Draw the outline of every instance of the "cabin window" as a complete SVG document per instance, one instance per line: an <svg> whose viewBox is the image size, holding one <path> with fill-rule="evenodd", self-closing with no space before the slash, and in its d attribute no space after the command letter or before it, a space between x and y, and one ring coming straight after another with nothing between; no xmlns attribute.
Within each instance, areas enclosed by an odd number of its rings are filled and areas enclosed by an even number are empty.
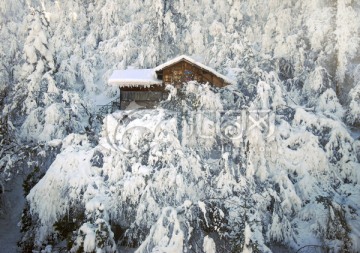
<svg viewBox="0 0 360 253"><path fill-rule="evenodd" d="M186 69L184 72L184 81L189 81L194 80L194 75L193 71Z"/></svg>

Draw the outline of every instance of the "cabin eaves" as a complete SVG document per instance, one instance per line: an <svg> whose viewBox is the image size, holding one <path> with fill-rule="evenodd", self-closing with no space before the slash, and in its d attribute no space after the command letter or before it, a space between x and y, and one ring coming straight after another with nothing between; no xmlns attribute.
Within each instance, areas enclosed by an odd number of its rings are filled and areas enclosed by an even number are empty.
<svg viewBox="0 0 360 253"><path fill-rule="evenodd" d="M107 82L111 85L115 85L121 87L142 87L147 88L153 85L161 85L162 81L158 79L154 69L127 69L125 70L114 70L114 71Z"/></svg>

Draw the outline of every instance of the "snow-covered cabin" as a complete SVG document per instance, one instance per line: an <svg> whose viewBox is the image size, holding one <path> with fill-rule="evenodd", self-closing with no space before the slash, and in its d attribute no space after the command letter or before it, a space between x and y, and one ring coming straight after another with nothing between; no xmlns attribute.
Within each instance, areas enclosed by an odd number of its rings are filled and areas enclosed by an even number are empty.
<svg viewBox="0 0 360 253"><path fill-rule="evenodd" d="M120 91L120 104L121 109L127 108L127 107L133 100L139 105L148 108L155 106L158 102L167 97L165 86L169 84L179 87L185 82L195 80L201 83L208 83L217 87L223 87L234 82L210 67L204 65L185 55L182 55L160 65L153 69L137 69L115 70L109 79L108 83L119 87Z"/></svg>

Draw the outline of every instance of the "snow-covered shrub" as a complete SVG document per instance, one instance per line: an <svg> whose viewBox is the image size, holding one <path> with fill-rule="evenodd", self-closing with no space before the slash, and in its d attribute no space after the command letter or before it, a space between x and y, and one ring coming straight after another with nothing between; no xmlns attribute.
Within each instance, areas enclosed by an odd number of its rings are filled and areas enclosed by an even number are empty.
<svg viewBox="0 0 360 253"><path fill-rule="evenodd" d="M303 92L304 96L303 99L307 97L307 104L310 106L314 106L314 104L316 104L318 97L328 89L333 88L331 79L326 69L323 68L318 66L310 73L305 81L303 88Z"/></svg>
<svg viewBox="0 0 360 253"><path fill-rule="evenodd" d="M111 253L116 252L116 245L113 238L114 235L110 227L108 214L104 209L103 205L99 199L93 199L92 201L87 203L86 208L85 214L88 221L82 225L79 229L78 233L73 246L70 251L73 252L107 252Z"/></svg>
<svg viewBox="0 0 360 253"><path fill-rule="evenodd" d="M334 116L340 119L342 118L345 112L345 111L340 103L334 90L330 88L320 95L320 96L316 106L317 111L323 112L325 114L329 116Z"/></svg>

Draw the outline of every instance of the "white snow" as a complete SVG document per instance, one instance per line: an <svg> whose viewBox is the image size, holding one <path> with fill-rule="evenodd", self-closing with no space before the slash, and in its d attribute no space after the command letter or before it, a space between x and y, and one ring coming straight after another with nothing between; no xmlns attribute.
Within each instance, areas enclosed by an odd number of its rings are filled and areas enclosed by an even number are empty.
<svg viewBox="0 0 360 253"><path fill-rule="evenodd" d="M183 246L184 234L181 228L180 222L177 215L176 209L169 207L163 209L161 215L156 223L152 227L150 231L150 235L141 245L135 253L148 252L159 253L183 253ZM152 250L149 248L154 242L156 246Z"/></svg>
<svg viewBox="0 0 360 253"><path fill-rule="evenodd" d="M126 106L126 110L134 110L139 109L144 107L138 104L134 101L131 101L127 107Z"/></svg>
<svg viewBox="0 0 360 253"><path fill-rule="evenodd" d="M208 221L206 217L206 206L204 202L200 201L198 201L198 205L203 214L205 221L207 226L209 226Z"/></svg>
<svg viewBox="0 0 360 253"><path fill-rule="evenodd" d="M109 103L119 98L118 94L116 94L117 92L116 90L115 95L116 93L115 97L114 95L107 96L109 95L102 93L91 98L95 105L99 106L108 104Z"/></svg>
<svg viewBox="0 0 360 253"><path fill-rule="evenodd" d="M188 252L195 251L193 240L199 239L199 250L204 248L203 239L212 251L210 236L218 247L217 235L226 240L226 234L208 235L197 224L211 225L218 219L210 219L223 208L229 228L248 243L240 251L251 252L251 242L257 243L259 252L270 252L266 246L274 239L295 250L304 245L321 243L337 247L348 243L347 247L359 251L360 232L359 219L360 145L358 128L350 134L343 121L344 111L347 123L357 126L360 118L359 23L360 6L357 1L226 0L222 1L199 0L195 9L189 0L173 1L87 1L27 1L13 0L0 3L0 66L1 96L8 91L0 121L8 119L8 128L15 135L14 145L22 145L22 140L31 141L40 148L39 141L50 141L46 146L63 148L44 177L31 191L28 198L35 219L31 228L37 243L47 245L45 237L53 235L52 223L65 217L70 208L84 209L86 217L78 226L87 231L87 236L79 239L87 250L97 250L95 232L101 224L107 226L107 216L127 229L128 237L142 244L140 252L173 252L180 249ZM109 102L122 84L103 86L110 75L109 69L124 69L128 66L154 66L179 54L202 55L203 61L182 55L146 73L135 74L136 70L128 69L126 74L134 86L149 87L149 82L157 81L154 71L183 59L223 78L215 69L229 73L237 81L230 96L226 87L214 95L212 87L189 83L187 91L173 89L167 103L177 102L174 107L184 115L159 110L118 112L105 118L98 145L96 141L89 143L85 135L75 135L87 128L95 131L99 123L93 118L95 105ZM194 119L192 113L197 110L241 110L245 107L250 110L270 108L277 112L268 119L272 122L271 136L264 136L265 126L250 132L244 131L236 146L232 140L224 144L213 130L217 123L210 113ZM23 147L10 154L2 138L0 168L5 168L0 175L1 186L4 172L15 172L22 169L10 155L22 154ZM1 222L0 249L8 253L19 234L10 229L15 220ZM350 228L345 240L339 234L343 222L336 222L341 211ZM47 155L44 150L36 150L27 164L32 167ZM103 154L103 161L94 166L91 160L95 152ZM317 203L318 196L324 196L329 203ZM99 86L109 94L99 94ZM217 223L213 228L216 234L220 231ZM15 235L3 235L8 230ZM136 109L137 105L131 104L130 108ZM281 72L284 76L275 78Z"/></svg>
<svg viewBox="0 0 360 253"><path fill-rule="evenodd" d="M203 245L203 249L204 253L214 253L218 252L216 250L216 245L214 241L211 237L207 236L205 236L204 239Z"/></svg>
<svg viewBox="0 0 360 253"><path fill-rule="evenodd" d="M85 234L84 245L84 251L87 252L94 252L94 251L96 247L96 235L94 231L94 227L90 224L88 223L86 223L81 226L80 231Z"/></svg>
<svg viewBox="0 0 360 253"><path fill-rule="evenodd" d="M114 70L108 81L109 85L114 85L122 87L149 87L153 85L161 85L162 81L158 79L154 70L155 69L127 69L125 70Z"/></svg>
<svg viewBox="0 0 360 253"><path fill-rule="evenodd" d="M86 146L79 145L77 146L71 146L65 149L62 154L58 155L56 159L44 177L39 182L30 192L27 198L31 203L31 210L38 212L42 224L53 224L58 218L67 212L71 199L76 198L77 194L89 184L91 179L91 171L87 169L90 166L89 161L93 151L88 151ZM36 199L37 194L42 194L42 199Z"/></svg>

